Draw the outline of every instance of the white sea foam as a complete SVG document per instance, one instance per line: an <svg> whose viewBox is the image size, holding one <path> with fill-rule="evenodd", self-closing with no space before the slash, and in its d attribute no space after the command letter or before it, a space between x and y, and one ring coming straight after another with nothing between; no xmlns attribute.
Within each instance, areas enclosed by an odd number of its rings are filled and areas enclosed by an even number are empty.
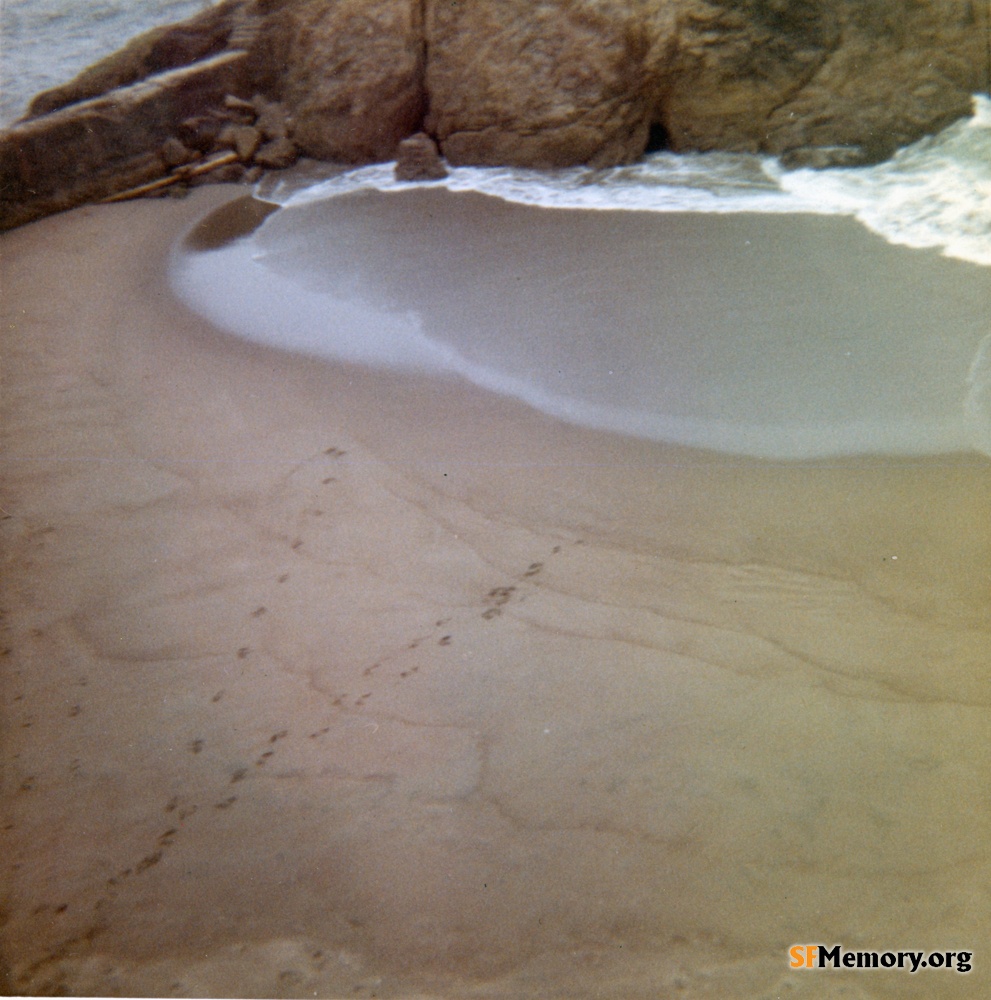
<svg viewBox="0 0 991 1000"><path fill-rule="evenodd" d="M783 190L822 211L851 215L892 243L916 247L938 247L947 255L991 266L991 100L983 95L974 97L974 116L957 122L936 136L928 137L896 153L890 160L872 167L820 171L802 170L787 172L768 167Z"/></svg>
<svg viewBox="0 0 991 1000"><path fill-rule="evenodd" d="M603 170L581 168L547 171L500 168L459 167L434 185L453 191L475 191L513 202L551 208L714 213L809 213L851 216L892 243L921 248L935 247L948 256L991 266L991 99L977 94L972 117L957 122L938 135L925 138L897 153L891 160L872 167L785 171L775 158L729 153L686 154L654 153L636 165ZM287 206L298 206L360 190L399 191L413 186L393 179L393 164L379 164L345 171L337 170L325 178L300 177L278 178L266 184L259 196Z"/></svg>

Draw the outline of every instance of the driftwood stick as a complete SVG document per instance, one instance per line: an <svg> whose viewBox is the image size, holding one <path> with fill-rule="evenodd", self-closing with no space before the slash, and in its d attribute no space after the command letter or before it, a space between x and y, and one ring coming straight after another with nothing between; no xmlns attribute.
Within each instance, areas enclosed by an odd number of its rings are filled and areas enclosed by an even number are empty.
<svg viewBox="0 0 991 1000"><path fill-rule="evenodd" d="M208 160L178 167L176 171L180 178L198 176L225 165L240 162L237 152L231 151Z"/></svg>
<svg viewBox="0 0 991 1000"><path fill-rule="evenodd" d="M101 203L109 203L127 200L139 197L164 188L173 184L180 179L173 174L122 192L101 199Z"/></svg>
<svg viewBox="0 0 991 1000"><path fill-rule="evenodd" d="M169 175L102 199L102 203L110 203L128 200L141 197L163 189L180 181L204 174L232 163L238 162L239 158L236 152L231 151L201 162L179 166Z"/></svg>

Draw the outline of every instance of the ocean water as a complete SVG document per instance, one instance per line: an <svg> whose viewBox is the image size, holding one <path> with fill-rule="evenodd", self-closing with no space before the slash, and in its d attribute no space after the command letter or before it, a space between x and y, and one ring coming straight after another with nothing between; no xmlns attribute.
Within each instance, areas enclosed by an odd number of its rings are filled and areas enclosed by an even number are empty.
<svg viewBox="0 0 991 1000"><path fill-rule="evenodd" d="M136 35L157 25L184 19L212 5L208 0L1 0L0 5L0 126L9 124L24 114L31 98L41 91L68 81L82 70L120 47Z"/></svg>
<svg viewBox="0 0 991 1000"><path fill-rule="evenodd" d="M568 421L627 434L727 452L785 460L874 453L917 455L972 450L991 454L991 101L975 96L974 114L873 168L786 172L774 158L729 154L653 154L635 166L605 170L529 171L505 168L456 168L445 181L413 186L393 180L392 164L271 175L255 193L276 209L253 232L208 250L178 249L173 268L174 287L194 309L231 332L293 351L343 362L460 377Z"/></svg>

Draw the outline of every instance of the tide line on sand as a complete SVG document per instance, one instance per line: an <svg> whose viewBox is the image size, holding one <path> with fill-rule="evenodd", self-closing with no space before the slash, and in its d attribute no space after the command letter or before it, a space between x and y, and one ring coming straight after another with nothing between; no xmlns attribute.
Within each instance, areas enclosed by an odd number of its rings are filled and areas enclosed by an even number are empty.
<svg viewBox="0 0 991 1000"><path fill-rule="evenodd" d="M549 209L513 203L472 192L429 189L358 192L280 209L250 200L227 206L195 228L172 263L174 286L191 307L225 330L293 352L389 369L456 375L572 423L660 441L778 460L874 453L933 454L988 447L991 424L980 345L987 334L991 270L929 252L891 245L850 218L816 215L676 213Z"/></svg>

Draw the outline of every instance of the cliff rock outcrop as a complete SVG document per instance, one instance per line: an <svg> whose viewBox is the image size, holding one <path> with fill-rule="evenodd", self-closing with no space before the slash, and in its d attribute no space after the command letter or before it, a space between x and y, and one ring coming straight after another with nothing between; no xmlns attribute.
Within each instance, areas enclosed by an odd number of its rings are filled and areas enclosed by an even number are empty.
<svg viewBox="0 0 991 1000"><path fill-rule="evenodd" d="M667 80L658 110L674 149L728 149L779 154L804 148L835 147L859 150L861 162L881 161L901 146L970 113L972 92L989 89L987 54L989 6L965 0L710 0L689 0L680 11L667 64L659 70Z"/></svg>
<svg viewBox="0 0 991 1000"><path fill-rule="evenodd" d="M27 119L0 134L0 224L11 225L50 210L115 192L138 177L175 168L160 151L170 135L183 140L180 123L209 118L224 97L279 103L287 134L269 138L266 164L290 163L297 154L355 164L392 159L401 140L421 131L432 137L450 163L553 167L578 164L609 165L633 161L649 148L765 152L783 155L786 162L847 165L882 160L894 150L969 113L973 91L989 89L989 4L973 0L478 0L224 0L188 21L149 32L65 85L36 97ZM185 98L169 103L177 71L201 82L197 107ZM226 53L239 67L221 86L210 67Z"/></svg>

